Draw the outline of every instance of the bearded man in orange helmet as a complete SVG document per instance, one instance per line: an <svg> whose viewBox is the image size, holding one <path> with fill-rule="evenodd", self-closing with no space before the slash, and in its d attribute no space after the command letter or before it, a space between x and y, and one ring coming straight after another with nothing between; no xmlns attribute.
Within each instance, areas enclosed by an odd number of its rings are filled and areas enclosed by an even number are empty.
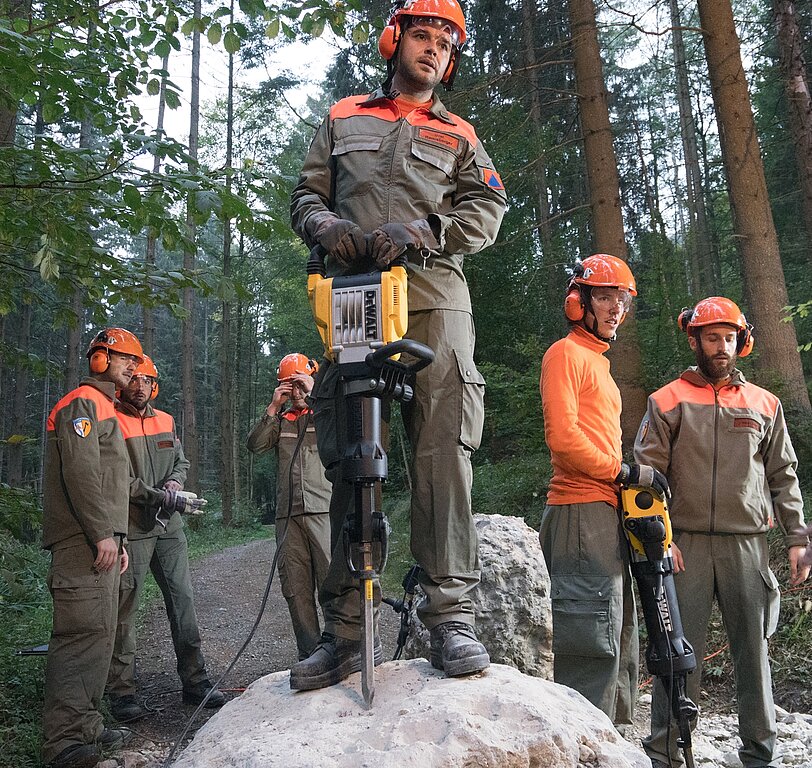
<svg viewBox="0 0 812 768"><path fill-rule="evenodd" d="M74 768L97 765L103 752L119 748L132 735L125 729L105 729L100 706L112 653L117 621L119 582L129 563L126 545L130 471L126 447L114 410L116 390L127 386L144 355L138 338L123 328L106 328L93 337L87 351L90 375L55 405L48 418L43 493L43 547L52 552L48 583L53 600L53 626L46 663L42 758L47 768Z"/></svg>
<svg viewBox="0 0 812 768"><path fill-rule="evenodd" d="M188 558L188 546L180 514L195 514L204 501L181 493L189 465L176 432L174 419L170 414L152 406L159 391L157 367L149 356L145 355L129 383L120 390L116 411L132 467L128 531L130 569L121 579L118 626L107 686L112 716L120 722L131 722L148 714L137 698L135 671L137 610L147 574L151 571L162 593L169 620L184 704L197 705L206 698L206 708L217 708L225 702L224 693L212 689L202 653Z"/></svg>
<svg viewBox="0 0 812 768"><path fill-rule="evenodd" d="M474 363L475 330L462 260L495 242L506 204L505 188L472 125L447 110L433 90L442 83L450 89L457 72L466 38L465 18L457 0L402 0L397 3L379 41L379 51L387 62L388 75L381 88L370 94L347 98L334 105L314 137L291 202L292 226L308 246L324 249L328 275L363 273L375 268L386 269L397 257L406 259L408 278L408 337L433 349L435 361L417 374L413 399L401 410L412 449L411 552L421 568L420 584L424 595L417 612L431 634L431 663L451 677L479 672L489 665L489 655L475 635L472 593L480 579L477 536L471 511L472 453L480 444L484 420L484 380ZM320 598L325 615L325 633L315 653L291 668L291 688L304 690L333 685L361 667L359 579L350 576L341 547L341 537L334 535L333 558ZM339 463L344 449L343 400L337 366L325 363L317 378L313 398L320 456L333 483L331 530L339 531L353 504L353 486L339 477ZM374 601L379 604L380 590L374 587Z"/></svg>
<svg viewBox="0 0 812 768"><path fill-rule="evenodd" d="M540 529L540 540L552 582L554 681L576 689L621 727L631 724L636 697L639 641L627 539L622 529L618 495L621 484L651 487L661 497L669 491L664 477L649 466L623 463L621 449L621 398L605 356L637 293L635 280L625 261L608 254L595 254L574 265L563 308L571 329L566 337L554 343L544 355L540 383L547 444L550 450L553 473Z"/></svg>
<svg viewBox="0 0 812 768"><path fill-rule="evenodd" d="M736 367L737 358L747 356L753 348L752 328L737 305L725 297L708 297L680 314L678 321L696 358L696 364L652 395L635 443L635 458L664 472L673 492L670 514L674 537L671 549L684 633L698 660L705 656L707 630L713 602L716 598L728 637L736 680L741 764L747 768L782 765L776 750L776 726L767 643L777 624L780 601L779 585L769 566L767 531L778 522L788 551L791 584L796 585L808 578L810 566L802 561L808 538L804 523L803 502L796 473L797 461L788 433L780 400L773 394L749 382ZM670 723L669 695L658 678L655 683L652 707L652 732L643 745L655 768L683 765L676 746L677 727ZM687 677L687 697L699 702L701 669Z"/></svg>
<svg viewBox="0 0 812 768"><path fill-rule="evenodd" d="M318 369L316 362L299 353L292 353L282 358L277 371L278 386L260 421L253 427L248 437L247 446L250 451L259 454L274 450L277 458L276 495L276 539L281 545L279 560L279 574L282 591L287 601L297 645L299 659L307 659L322 638L318 611L317 594L325 578L330 561L331 537L329 510L332 487L326 476L318 454L315 426L307 399L313 387L313 375Z"/></svg>

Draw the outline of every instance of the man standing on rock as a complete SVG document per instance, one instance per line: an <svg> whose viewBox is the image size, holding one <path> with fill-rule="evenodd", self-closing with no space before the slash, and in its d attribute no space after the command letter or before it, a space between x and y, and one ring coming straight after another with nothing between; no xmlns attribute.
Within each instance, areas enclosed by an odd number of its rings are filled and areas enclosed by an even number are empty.
<svg viewBox="0 0 812 768"><path fill-rule="evenodd" d="M477 537L471 511L471 454L479 445L483 423L484 380L473 363L475 336L469 294L462 268L464 256L478 252L495 241L505 208L505 189L471 124L448 112L433 91L441 82L451 87L466 39L465 20L457 0L408 0L398 3L378 45L388 65L388 77L381 89L369 95L345 99L333 106L312 142L291 206L293 227L309 247L319 246L326 253L328 274L349 274L387 268L395 258L405 255L408 261L408 337L434 349L435 362L417 374L414 399L402 410L413 451L411 526L411 551L422 568L420 583L425 595L418 614L431 632L431 662L450 676L475 673L489 666L489 656L475 635L471 593L479 581ZM359 582L350 576L340 543L342 524L353 503L353 486L337 477L344 443L343 404L337 367L326 363L319 372L313 395L320 456L334 485L331 506L333 560L319 598L325 613L325 631L316 652L291 668L291 688L312 689L334 684L361 668Z"/></svg>
<svg viewBox="0 0 812 768"><path fill-rule="evenodd" d="M317 600L318 591L326 576L330 558L330 529L329 508L332 489L318 455L316 433L307 399L313 387L312 375L319 369L316 362L299 353L292 353L282 358L277 371L278 385L262 417L249 434L247 444L249 451L259 454L275 449L277 460L276 493L276 539L281 548L278 567L282 592L287 602L296 639L299 661L308 658L322 638Z"/></svg>
<svg viewBox="0 0 812 768"><path fill-rule="evenodd" d="M803 513L803 503L796 474L797 461L786 426L781 402L775 395L746 381L736 366L737 357L748 355L753 345L752 330L736 303L724 297L710 297L681 313L679 320L698 363L649 397L648 408L635 442L635 457L665 472L674 493L670 513L674 536L672 547L676 588L685 636L698 659L704 658L709 617L716 597L728 636L734 667L739 712L740 758L745 768L781 765L776 749L776 724L769 665L767 639L776 629L780 604L779 586L769 566L767 531L778 521L788 550L792 585L805 581L811 568L802 561L808 540ZM668 693L657 679L652 702L652 732L643 745L655 768L683 765L676 747L677 727L671 722ZM687 696L698 703L702 670L688 676Z"/></svg>
<svg viewBox="0 0 812 768"><path fill-rule="evenodd" d="M202 652L189 567L187 543L180 512L195 512L201 500L185 498L181 493L189 465L176 433L173 416L152 406L152 402L158 395L158 371L152 360L145 355L129 383L121 390L116 412L131 465L128 535L131 568L121 581L117 635L108 681L111 714L120 722L133 721L147 714L136 696L135 670L137 610L147 574L151 570L164 598L177 661L177 670L182 682L184 703L198 705L209 693L206 708L220 707L226 699L221 691L211 689Z"/></svg>
<svg viewBox="0 0 812 768"><path fill-rule="evenodd" d="M119 582L129 563L125 545L129 488L129 460L114 408L116 390L125 388L144 357L140 342L131 332L120 328L107 328L93 338L87 352L90 375L55 405L48 418L43 491L43 547L52 553L47 583L53 599L53 626L46 662L42 758L48 768L84 768L98 764L101 750L110 751L122 746L132 735L127 729L105 729L100 708L116 632Z"/></svg>
<svg viewBox="0 0 812 768"><path fill-rule="evenodd" d="M618 493L621 484L650 486L661 496L669 490L663 476L648 466L623 464L621 450L621 398L605 356L637 293L635 279L625 262L609 254L595 254L575 265L563 307L571 328L567 336L551 345L543 357L540 385L547 443L550 450L553 473L540 529L540 540L550 575L553 616L554 680L580 692L619 726L631 724L636 697L639 647L627 541L621 525Z"/></svg>

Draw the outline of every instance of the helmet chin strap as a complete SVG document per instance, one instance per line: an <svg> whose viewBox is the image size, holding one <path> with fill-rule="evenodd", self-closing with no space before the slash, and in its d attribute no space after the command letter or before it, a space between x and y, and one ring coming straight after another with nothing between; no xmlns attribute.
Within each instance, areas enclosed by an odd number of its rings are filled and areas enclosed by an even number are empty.
<svg viewBox="0 0 812 768"><path fill-rule="evenodd" d="M592 308L590 296L585 302L585 308L584 327L597 338L604 343L612 344L616 339L616 333L609 337L602 336L598 331L598 327L597 318ZM587 321L586 312L592 315L593 319L592 324L591 328Z"/></svg>

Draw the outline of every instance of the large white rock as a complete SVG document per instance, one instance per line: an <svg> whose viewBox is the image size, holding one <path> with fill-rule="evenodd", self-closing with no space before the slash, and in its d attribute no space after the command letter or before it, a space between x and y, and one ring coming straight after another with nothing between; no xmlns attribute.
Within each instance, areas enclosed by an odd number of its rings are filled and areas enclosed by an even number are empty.
<svg viewBox="0 0 812 768"><path fill-rule="evenodd" d="M650 763L642 752L620 737L607 717L573 690L520 672L505 665L492 665L485 673L467 678L447 679L423 659L385 663L376 669L373 709L365 710L360 690L360 674L355 674L339 685L313 692L291 692L287 671L271 674L254 682L241 696L225 705L199 732L174 765L178 768L372 768L578 768L650 768Z"/></svg>
<svg viewBox="0 0 812 768"><path fill-rule="evenodd" d="M551 680L553 676L552 625L549 577L537 533L518 517L498 515L474 515L478 536L482 580L473 593L476 615L476 629L479 639L485 646L493 662L511 665L527 674ZM413 609L409 636L404 651L405 658L430 657L428 632Z"/></svg>

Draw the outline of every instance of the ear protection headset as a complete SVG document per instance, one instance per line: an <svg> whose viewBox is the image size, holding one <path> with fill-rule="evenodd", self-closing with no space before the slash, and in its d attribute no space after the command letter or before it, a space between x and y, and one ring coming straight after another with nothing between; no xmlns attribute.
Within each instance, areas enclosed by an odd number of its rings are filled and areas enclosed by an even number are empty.
<svg viewBox="0 0 812 768"><path fill-rule="evenodd" d="M738 357L746 357L752 352L754 345L754 338L752 333L753 327L744 320L744 314L739 314L744 323L744 327L739 322L724 318L717 319L716 323L731 325L737 328L737 340L736 351ZM706 322L701 325L695 325L691 322L695 319L696 313L696 308L684 308L677 317L677 322L680 329L689 334L695 331L698 333L699 329L705 325L714 324L711 322Z"/></svg>
<svg viewBox="0 0 812 768"><path fill-rule="evenodd" d="M567 319L572 322L577 322L583 319L585 315L585 305L581 289L577 284L571 283L570 287L566 295L564 303L564 312Z"/></svg>
<svg viewBox="0 0 812 768"><path fill-rule="evenodd" d="M89 368L92 374L100 374L105 372L109 367L110 360L108 350L105 348L100 348L93 351L89 359Z"/></svg>

